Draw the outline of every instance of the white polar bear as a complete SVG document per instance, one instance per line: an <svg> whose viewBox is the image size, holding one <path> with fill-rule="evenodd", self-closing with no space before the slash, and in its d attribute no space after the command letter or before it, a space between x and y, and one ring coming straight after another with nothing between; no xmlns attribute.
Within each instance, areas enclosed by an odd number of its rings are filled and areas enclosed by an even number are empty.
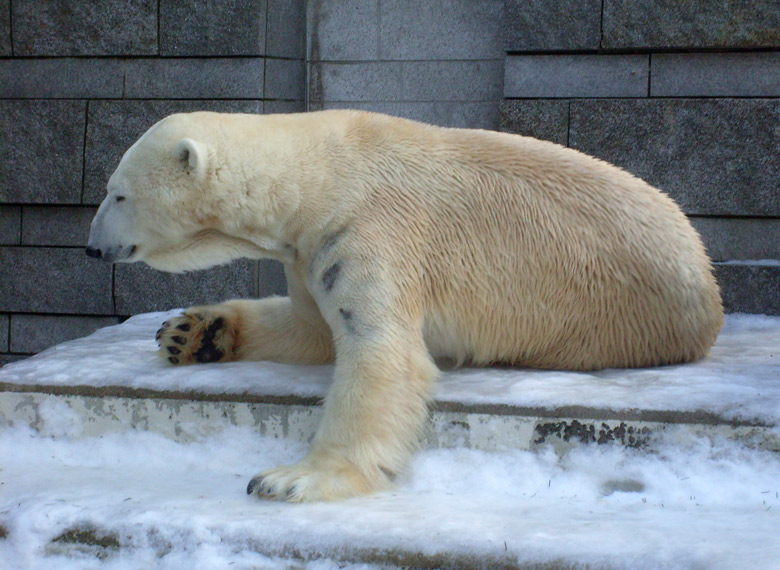
<svg viewBox="0 0 780 570"><path fill-rule="evenodd" d="M113 262L143 261L160 270L177 272L205 268L241 257L279 259L285 267L290 297L235 301L190 309L157 332L162 355L173 364L236 360L270 360L294 363L335 363L335 380L324 402L324 415L309 453L299 463L260 473L249 484L247 492L294 501L334 500L387 488L418 442L437 371L432 356L447 356L467 365L505 364L570 370L661 365L698 359L707 353L723 323L720 295L700 239L673 201L641 180L609 164L555 144L498 132L440 128L384 115L350 111L329 111L294 115L177 114L160 121L124 154L93 222L86 254Z"/></svg>

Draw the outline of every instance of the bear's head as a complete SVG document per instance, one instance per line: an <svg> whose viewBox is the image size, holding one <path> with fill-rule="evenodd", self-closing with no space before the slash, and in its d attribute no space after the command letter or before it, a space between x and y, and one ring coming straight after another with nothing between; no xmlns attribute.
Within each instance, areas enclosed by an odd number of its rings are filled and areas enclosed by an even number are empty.
<svg viewBox="0 0 780 570"><path fill-rule="evenodd" d="M258 240L247 239L234 231L239 224L240 212L245 209L238 194L231 189L241 184L235 178L234 169L228 168L224 157L219 156L218 145L211 144L220 129L213 124L218 120L206 113L172 115L155 124L125 153L107 185L107 195L101 204L91 225L87 255L109 262L130 262L143 261L154 268L174 272L206 268L241 257L269 257L261 231Z"/></svg>

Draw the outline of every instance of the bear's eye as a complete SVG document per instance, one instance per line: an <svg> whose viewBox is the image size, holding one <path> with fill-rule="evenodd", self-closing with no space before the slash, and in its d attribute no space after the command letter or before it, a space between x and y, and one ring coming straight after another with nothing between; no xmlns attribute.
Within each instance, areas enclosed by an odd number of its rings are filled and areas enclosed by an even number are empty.
<svg viewBox="0 0 780 570"><path fill-rule="evenodd" d="M125 201L126 198L123 196L117 196L115 200L117 201L115 202L121 202Z"/></svg>

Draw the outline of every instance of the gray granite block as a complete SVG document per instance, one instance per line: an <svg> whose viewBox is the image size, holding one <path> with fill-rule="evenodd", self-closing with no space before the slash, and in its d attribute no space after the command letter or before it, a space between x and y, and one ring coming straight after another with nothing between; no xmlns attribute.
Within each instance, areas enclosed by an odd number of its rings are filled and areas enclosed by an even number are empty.
<svg viewBox="0 0 780 570"><path fill-rule="evenodd" d="M257 275L258 273L258 297L264 297L274 295L287 295L287 283L283 265L278 261L270 259L258 260Z"/></svg>
<svg viewBox="0 0 780 570"><path fill-rule="evenodd" d="M651 100L610 100L572 101L570 117L570 146L618 165L667 192L680 204L686 213L696 215L733 215L780 216L780 130L767 127L780 124L780 100L744 99L655 99Z"/></svg>
<svg viewBox="0 0 780 570"><path fill-rule="evenodd" d="M380 102L325 102L325 109L357 109L381 113L445 127L472 128L495 130L498 125L498 101L478 102Z"/></svg>
<svg viewBox="0 0 780 570"><path fill-rule="evenodd" d="M512 133L550 141L563 145L567 145L569 102L560 100L505 100L500 107L500 130Z"/></svg>
<svg viewBox="0 0 780 570"><path fill-rule="evenodd" d="M508 52L579 50L596 50L600 47L601 33L601 10L602 0L505 0L504 5L503 27L505 47Z"/></svg>
<svg viewBox="0 0 780 570"><path fill-rule="evenodd" d="M10 345L10 351L16 353L35 353L60 343L87 336L99 329L107 326L116 325L119 320L115 317L98 317L39 315L12 315L10 327L11 340Z"/></svg>
<svg viewBox="0 0 780 570"><path fill-rule="evenodd" d="M754 97L780 97L780 53L681 53L679 54L653 54L651 66L651 96L668 97L703 96Z"/></svg>
<svg viewBox="0 0 780 570"><path fill-rule="evenodd" d="M780 11L777 0L755 0L745 1L723 0L604 0L603 13L603 32L602 47L609 49L645 48L651 49L686 48L737 48L780 47Z"/></svg>
<svg viewBox="0 0 780 570"><path fill-rule="evenodd" d="M10 0L0 0L0 56L8 56L12 55L11 31L10 6Z"/></svg>
<svg viewBox="0 0 780 570"><path fill-rule="evenodd" d="M263 98L264 59L257 57L238 57L233 58L134 59L126 61L125 98L165 99L163 98L220 99Z"/></svg>
<svg viewBox="0 0 780 570"><path fill-rule="evenodd" d="M14 354L0 354L0 367L10 363L25 359L30 355Z"/></svg>
<svg viewBox="0 0 780 570"><path fill-rule="evenodd" d="M486 61L438 61L402 62L402 88L401 99L408 101L473 101L500 100L502 96L503 80L503 60L490 60Z"/></svg>
<svg viewBox="0 0 780 570"><path fill-rule="evenodd" d="M191 56L265 55L266 39L266 0L159 0L160 34L160 55Z"/></svg>
<svg viewBox="0 0 780 570"><path fill-rule="evenodd" d="M306 0L267 0L266 56L296 59L306 59L306 20L307 4Z"/></svg>
<svg viewBox="0 0 780 570"><path fill-rule="evenodd" d="M13 312L92 314L111 314L113 310L111 290L112 266L87 257L82 248L8 247L0 247L0 311Z"/></svg>
<svg viewBox="0 0 780 570"><path fill-rule="evenodd" d="M83 154L86 102L80 101L0 100L0 202L37 203L79 203L81 196Z"/></svg>
<svg viewBox="0 0 780 570"><path fill-rule="evenodd" d="M780 315L780 265L768 265L746 264L742 265L722 264L715 264L715 275L720 286L725 311L730 314L735 312L776 315Z"/></svg>
<svg viewBox="0 0 780 570"><path fill-rule="evenodd" d="M115 286L116 313L120 315L130 315L146 312L169 310L175 308L217 303L234 298L251 298L257 296L257 278L256 261L241 260L232 263L207 270L182 274L174 274L157 271L141 263L116 265Z"/></svg>
<svg viewBox="0 0 780 570"><path fill-rule="evenodd" d="M265 99L300 100L305 99L305 64L304 60L274 59L268 58L266 62L265 79Z"/></svg>
<svg viewBox="0 0 780 570"><path fill-rule="evenodd" d="M308 17L310 57L311 61L347 61L376 60L380 59L378 44L379 24L379 0L346 0L335 2L328 0L311 0Z"/></svg>
<svg viewBox="0 0 780 570"><path fill-rule="evenodd" d="M385 60L442 60L499 59L504 56L502 20L503 0L441 0L433 2L420 2L416 0L381 0L380 12L379 58ZM354 35L359 28L348 30Z"/></svg>
<svg viewBox="0 0 780 570"><path fill-rule="evenodd" d="M23 211L22 245L59 246L78 246L85 247L88 239L91 221L97 209L89 207L25 206Z"/></svg>
<svg viewBox="0 0 780 570"><path fill-rule="evenodd" d="M402 89L402 73L401 62L361 62L359 63L323 63L318 65L321 75L323 101L396 101L401 99Z"/></svg>
<svg viewBox="0 0 780 570"><path fill-rule="evenodd" d="M301 100L297 101L292 101L273 100L269 101L264 101L263 104L264 113L268 114L283 113L297 113L306 111L305 101Z"/></svg>
<svg viewBox="0 0 780 570"><path fill-rule="evenodd" d="M534 55L532 56L508 56L505 60L505 82L504 95L508 98L576 98L611 97L642 97L647 96L649 70L649 55Z"/></svg>
<svg viewBox="0 0 780 570"><path fill-rule="evenodd" d="M9 326L10 322L9 315L5 314L0 314L0 352L9 352Z"/></svg>
<svg viewBox="0 0 780 570"><path fill-rule="evenodd" d="M120 98L123 92L124 70L124 63L118 59L68 58L38 59L23 59L0 60L0 98Z"/></svg>
<svg viewBox="0 0 780 570"><path fill-rule="evenodd" d="M13 0L12 5L14 55L22 56L154 55L158 53L157 38L157 0L107 0L82 2L65 0Z"/></svg>
<svg viewBox="0 0 780 570"><path fill-rule="evenodd" d="M159 101L90 101L89 106L89 121L87 133L84 204L99 204L105 195L107 182L125 151L145 132L155 123L170 114L203 110L222 112L238 112L259 114L263 112L263 101L215 101L211 100L197 101Z"/></svg>
<svg viewBox="0 0 780 570"><path fill-rule="evenodd" d="M691 217L690 221L700 234L711 258L716 261L739 260L756 260L775 259L780 260L780 219L770 218L733 218L711 217Z"/></svg>
<svg viewBox="0 0 780 570"><path fill-rule="evenodd" d="M20 244L21 236L21 207L17 206L0 205L0 245L16 245Z"/></svg>

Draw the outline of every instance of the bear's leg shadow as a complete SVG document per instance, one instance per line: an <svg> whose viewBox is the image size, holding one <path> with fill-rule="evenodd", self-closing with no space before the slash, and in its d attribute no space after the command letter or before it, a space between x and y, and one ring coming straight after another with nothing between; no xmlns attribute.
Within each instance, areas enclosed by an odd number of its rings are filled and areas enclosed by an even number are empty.
<svg viewBox="0 0 780 570"><path fill-rule="evenodd" d="M280 362L304 364L316 364L333 362L334 351L329 328L319 315L304 320L294 309L290 297L272 297L259 300L236 300L214 305L188 308L182 315L165 322L156 337L160 347L158 354L172 364L183 364L243 360L270 360Z"/></svg>
<svg viewBox="0 0 780 570"><path fill-rule="evenodd" d="M325 400L322 420L309 453L298 463L261 472L250 481L247 492L262 497L277 498L295 502L338 500L389 488L395 476L406 464L419 439L427 414L427 404L438 371L427 351L422 334L422 319L406 318L367 299L365 289L358 287L361 302L321 304L323 315L331 325L336 349L336 361L334 382Z"/></svg>

